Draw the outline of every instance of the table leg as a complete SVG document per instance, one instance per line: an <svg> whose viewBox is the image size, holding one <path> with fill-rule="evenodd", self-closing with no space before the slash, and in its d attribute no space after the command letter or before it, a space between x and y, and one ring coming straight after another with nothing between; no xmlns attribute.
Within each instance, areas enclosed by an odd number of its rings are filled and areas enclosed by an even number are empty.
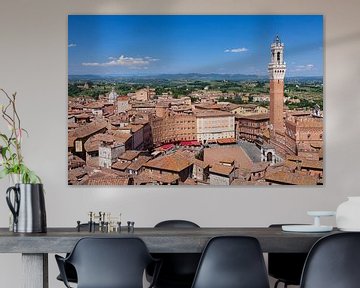
<svg viewBox="0 0 360 288"><path fill-rule="evenodd" d="M38 254L22 253L22 262L23 284L22 288L48 288L48 254Z"/></svg>

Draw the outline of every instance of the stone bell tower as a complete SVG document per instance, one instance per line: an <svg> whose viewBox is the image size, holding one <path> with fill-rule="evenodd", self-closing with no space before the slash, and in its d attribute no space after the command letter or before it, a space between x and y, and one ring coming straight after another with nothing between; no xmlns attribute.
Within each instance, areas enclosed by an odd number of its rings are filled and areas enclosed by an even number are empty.
<svg viewBox="0 0 360 288"><path fill-rule="evenodd" d="M286 69L286 64L284 61L284 44L281 42L279 37L277 36L275 40L271 45L271 61L268 66L268 70L270 79L270 122L271 126L274 131L282 131L284 128L283 114L284 100L284 80Z"/></svg>

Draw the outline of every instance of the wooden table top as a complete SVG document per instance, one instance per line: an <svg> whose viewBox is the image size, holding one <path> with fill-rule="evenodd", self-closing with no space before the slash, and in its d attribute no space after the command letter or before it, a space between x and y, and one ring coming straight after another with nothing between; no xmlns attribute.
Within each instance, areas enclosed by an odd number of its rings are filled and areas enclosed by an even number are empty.
<svg viewBox="0 0 360 288"><path fill-rule="evenodd" d="M145 242L150 252L155 253L201 253L209 239L216 236L227 235L236 235L251 236L258 239L262 248L263 252L308 252L314 243L321 237L340 232L335 229L331 232L327 233L305 233L283 232L280 227L270 228L241 228L175 228L135 228L133 232L128 232L126 227L120 232L103 233L99 231L95 232L84 231L78 232L76 228L48 228L48 233L39 233L23 234L10 232L5 228L0 228L0 253L61 253L70 252L78 240L83 237L139 237Z"/></svg>

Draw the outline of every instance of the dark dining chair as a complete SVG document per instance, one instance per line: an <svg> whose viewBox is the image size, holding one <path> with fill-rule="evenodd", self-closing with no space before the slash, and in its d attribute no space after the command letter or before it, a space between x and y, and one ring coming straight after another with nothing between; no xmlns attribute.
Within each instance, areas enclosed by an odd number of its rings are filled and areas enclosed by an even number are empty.
<svg viewBox="0 0 360 288"><path fill-rule="evenodd" d="M192 284L196 271L201 255L200 253L158 253L152 255L158 259L161 259L162 263L161 269L157 278L155 285L156 288L190 288ZM155 225L155 228L161 229L166 228L174 229L179 228L200 228L198 225L190 221L184 220L167 220L159 223ZM147 271L147 278L151 280L153 273L152 265Z"/></svg>
<svg viewBox="0 0 360 288"><path fill-rule="evenodd" d="M77 283L77 274L75 269L74 266L69 263L65 262L64 265L65 274L67 278L67 281L73 283ZM89 224L87 223L83 223L79 225L81 230L85 229L88 230L89 228ZM60 273L56 278L58 280L63 282L63 279ZM99 229L99 224L97 223L95 223L95 229ZM67 258L69 255L69 253L67 253L66 256Z"/></svg>
<svg viewBox="0 0 360 288"><path fill-rule="evenodd" d="M267 273L261 248L257 239L252 237L244 236L219 236L211 239L204 250L195 277L192 288L269 288Z"/></svg>
<svg viewBox="0 0 360 288"><path fill-rule="evenodd" d="M307 255L307 253L268 253L268 275L278 280L274 283L274 288L277 288L280 283L283 283L284 287L285 288L289 285L300 285L300 281L302 272ZM282 225L288 225L286 224L273 224L268 227L273 228L281 228Z"/></svg>
<svg viewBox="0 0 360 288"><path fill-rule="evenodd" d="M95 287L108 288L143 288L143 275L147 266L152 263L157 262L159 265L155 266L154 281L159 270L160 262L152 258L144 242L138 238L103 238L83 238L78 241L73 250L68 257L64 258L58 255L55 256L60 272L61 276L66 287L70 287L65 270L65 263L69 263L74 266L77 274L77 288L91 288ZM149 286L153 288L153 283Z"/></svg>
<svg viewBox="0 0 360 288"><path fill-rule="evenodd" d="M356 288L360 287L360 232L348 232L329 235L322 238L316 242L310 251L306 261L301 281L300 288Z"/></svg>

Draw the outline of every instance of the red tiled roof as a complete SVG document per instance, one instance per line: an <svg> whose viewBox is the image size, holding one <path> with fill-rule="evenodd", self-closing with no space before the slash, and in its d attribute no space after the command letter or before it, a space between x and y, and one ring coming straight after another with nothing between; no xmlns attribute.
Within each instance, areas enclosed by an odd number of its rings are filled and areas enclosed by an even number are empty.
<svg viewBox="0 0 360 288"><path fill-rule="evenodd" d="M85 108L92 109L100 109L104 107L104 104L101 102L91 102L85 106L87 107Z"/></svg>
<svg viewBox="0 0 360 288"><path fill-rule="evenodd" d="M304 168L308 168L312 169L321 170L323 169L323 161L315 160L304 160L303 162L302 160L301 167Z"/></svg>
<svg viewBox="0 0 360 288"><path fill-rule="evenodd" d="M124 177L120 177L104 176L106 177L96 178L94 179L89 177L89 179L83 183L81 184L86 185L103 185L101 186L108 185L129 185L129 178Z"/></svg>
<svg viewBox="0 0 360 288"><path fill-rule="evenodd" d="M80 167L84 165L85 165L85 161L79 157L75 155L70 154L68 157L68 168L75 168Z"/></svg>
<svg viewBox="0 0 360 288"><path fill-rule="evenodd" d="M107 127L107 122L105 121L97 121L85 125L78 128L73 131L73 136L77 138L83 138L91 135L94 134Z"/></svg>
<svg viewBox="0 0 360 288"><path fill-rule="evenodd" d="M133 150L128 150L126 151L122 154L119 156L119 159L130 161L134 160L134 159L140 155L141 151Z"/></svg>
<svg viewBox="0 0 360 288"><path fill-rule="evenodd" d="M209 164L203 161L196 159L193 160L194 165L195 165L203 169L207 168L208 166L209 168Z"/></svg>
<svg viewBox="0 0 360 288"><path fill-rule="evenodd" d="M220 144L232 144L236 143L236 139L234 138L225 138L221 139L222 138L218 139L217 138L217 143Z"/></svg>
<svg viewBox="0 0 360 288"><path fill-rule="evenodd" d="M111 143L115 142L114 141L114 136L112 135L100 133L92 136L84 143L84 147L86 152L91 152L98 151L99 147L102 142Z"/></svg>
<svg viewBox="0 0 360 288"><path fill-rule="evenodd" d="M202 117L200 118L207 117L219 117L234 116L234 114L230 113L230 112L214 110L199 110L195 111L196 118Z"/></svg>
<svg viewBox="0 0 360 288"><path fill-rule="evenodd" d="M227 166L219 164L213 164L210 169L210 173L221 174L219 175L229 176L234 170L234 166Z"/></svg>
<svg viewBox="0 0 360 288"><path fill-rule="evenodd" d="M187 168L193 164L189 161L189 160L182 156L178 153L168 155L159 157L155 159L151 160L144 165L146 167L155 169L179 172Z"/></svg>
<svg viewBox="0 0 360 288"><path fill-rule="evenodd" d="M128 162L124 162L118 161L111 165L112 169L114 169L124 171L125 171L125 169L132 163Z"/></svg>
<svg viewBox="0 0 360 288"><path fill-rule="evenodd" d="M149 183L155 183L172 184L179 180L179 176L178 175L170 174L162 174L152 173L148 171L145 171L139 175L135 177L135 184L138 185Z"/></svg>
<svg viewBox="0 0 360 288"><path fill-rule="evenodd" d="M266 113L262 114L254 114L245 116L243 115L236 115L236 119L245 119L257 121L262 121L269 120L270 118L269 113Z"/></svg>
<svg viewBox="0 0 360 288"><path fill-rule="evenodd" d="M204 150L204 161L211 164L212 163L219 163L219 162L227 160L227 161L231 161L235 160L235 166L242 168L246 168L250 170L253 164L253 163L249 157L240 146L234 145L232 146L225 146L206 148Z"/></svg>
<svg viewBox="0 0 360 288"><path fill-rule="evenodd" d="M139 158L128 166L127 169L130 170L138 171L143 165L151 159L151 157L147 156L139 156Z"/></svg>
<svg viewBox="0 0 360 288"><path fill-rule="evenodd" d="M301 175L301 174L282 171L279 171L274 173L268 174L267 173L265 177L266 181L273 182L281 184L300 185L316 185L317 183L317 178L307 175Z"/></svg>

